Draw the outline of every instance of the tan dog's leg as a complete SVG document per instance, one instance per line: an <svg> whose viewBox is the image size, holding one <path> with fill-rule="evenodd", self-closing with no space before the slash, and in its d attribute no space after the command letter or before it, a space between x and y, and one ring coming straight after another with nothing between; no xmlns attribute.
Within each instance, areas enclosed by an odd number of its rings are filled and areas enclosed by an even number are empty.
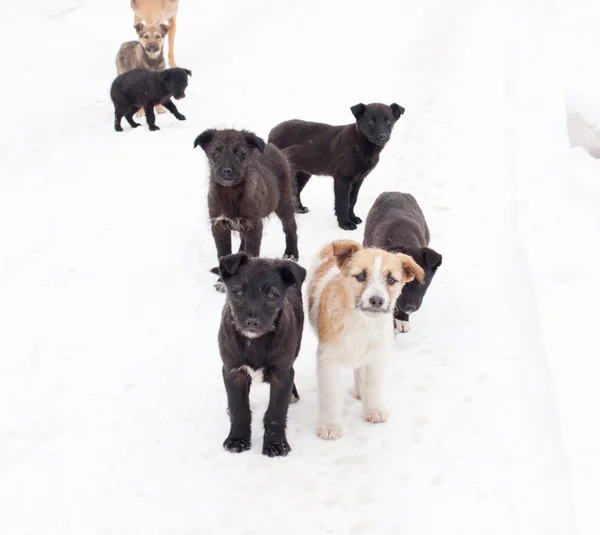
<svg viewBox="0 0 600 535"><path fill-rule="evenodd" d="M136 15L138 14L134 14L134 25L138 24L139 23L143 21Z"/></svg>
<svg viewBox="0 0 600 535"><path fill-rule="evenodd" d="M176 67L174 56L174 42L176 30L176 16L173 16L169 21L169 52L168 54L169 64L171 68Z"/></svg>
<svg viewBox="0 0 600 535"><path fill-rule="evenodd" d="M136 111L135 117L143 117L145 114L144 108L143 107L139 109L137 113Z"/></svg>
<svg viewBox="0 0 600 535"><path fill-rule="evenodd" d="M155 112L158 114L162 114L166 113L167 110L162 105L159 105L155 106Z"/></svg>

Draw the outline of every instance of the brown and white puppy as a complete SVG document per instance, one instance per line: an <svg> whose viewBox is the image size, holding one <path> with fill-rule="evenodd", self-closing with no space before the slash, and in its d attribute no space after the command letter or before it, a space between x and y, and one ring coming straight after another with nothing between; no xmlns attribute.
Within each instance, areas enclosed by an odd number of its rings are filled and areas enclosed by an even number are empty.
<svg viewBox="0 0 600 535"><path fill-rule="evenodd" d="M388 413L382 401L382 388L385 357L393 335L390 325L393 315L394 306L405 284L415 279L423 281L424 271L409 255L401 253L394 254L377 248L362 248L359 243L349 240L339 240L328 245L322 249L308 279L308 298L309 320L318 337L317 366L319 397L319 421L317 433L321 439L334 440L342 437L342 392L339 375L341 367L349 367L354 369L356 397L363 401L363 416L366 421L374 423L387 421Z"/></svg>
<svg viewBox="0 0 600 535"><path fill-rule="evenodd" d="M165 21L169 21L169 63L170 67L176 67L174 56L174 42L176 30L176 18L178 10L178 4L179 0L130 0L130 5L134 13L134 24L136 25L144 20L149 25L159 25Z"/></svg>

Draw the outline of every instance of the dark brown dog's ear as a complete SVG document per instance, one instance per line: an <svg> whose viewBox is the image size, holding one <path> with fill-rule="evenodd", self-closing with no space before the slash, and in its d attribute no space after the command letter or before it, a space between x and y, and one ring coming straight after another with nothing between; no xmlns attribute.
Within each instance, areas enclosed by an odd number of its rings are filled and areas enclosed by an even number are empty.
<svg viewBox="0 0 600 535"><path fill-rule="evenodd" d="M168 34L169 30L170 30L170 26L169 26L165 24L160 24L159 26L164 35Z"/></svg>
<svg viewBox="0 0 600 535"><path fill-rule="evenodd" d="M338 265L340 267L347 263L354 253L361 249L361 245L357 242L350 240L339 240L332 242L332 248L333 254Z"/></svg>
<svg viewBox="0 0 600 535"><path fill-rule="evenodd" d="M352 113L356 119L358 119L365 113L366 109L366 105L362 104L364 103L360 103L356 105L355 105L350 108Z"/></svg>
<svg viewBox="0 0 600 535"><path fill-rule="evenodd" d="M219 273L222 279L224 280L234 275L238 272L239 268L248 263L249 259L248 255L243 252L232 254L219 258Z"/></svg>
<svg viewBox="0 0 600 535"><path fill-rule="evenodd" d="M404 114L405 110L405 108L395 103L394 103L390 105L390 107L396 120L397 120Z"/></svg>
<svg viewBox="0 0 600 535"><path fill-rule="evenodd" d="M423 257L425 265L432 269L433 271L437 270L442 263L442 255L434 250L429 248L425 248L423 253Z"/></svg>
<svg viewBox="0 0 600 535"><path fill-rule="evenodd" d="M142 33L145 29L145 25L141 22L134 25L134 30L135 28L136 32L138 35Z"/></svg>
<svg viewBox="0 0 600 535"><path fill-rule="evenodd" d="M250 146L258 149L260 153L264 153L265 147L266 145L263 139L250 132L246 132L244 136L246 143Z"/></svg>
<svg viewBox="0 0 600 535"><path fill-rule="evenodd" d="M215 129L207 129L195 138L194 147L195 148L199 145L204 151L207 146L212 140L214 136Z"/></svg>
<svg viewBox="0 0 600 535"><path fill-rule="evenodd" d="M187 75L191 77L192 75L192 71L187 69L184 69L184 71L185 71Z"/></svg>
<svg viewBox="0 0 600 535"><path fill-rule="evenodd" d="M305 279L307 274L306 269L301 266L295 262L289 260L279 267L279 270L282 281L288 286L296 284L300 287L303 283Z"/></svg>

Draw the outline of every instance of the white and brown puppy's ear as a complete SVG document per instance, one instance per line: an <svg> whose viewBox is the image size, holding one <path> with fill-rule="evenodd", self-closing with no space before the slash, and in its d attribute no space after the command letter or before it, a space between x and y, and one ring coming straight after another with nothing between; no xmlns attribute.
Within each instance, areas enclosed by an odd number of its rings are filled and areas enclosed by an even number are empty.
<svg viewBox="0 0 600 535"><path fill-rule="evenodd" d="M405 283L412 282L415 278L419 283L423 282L425 275L423 269L416 263L412 257L403 253L397 253L396 256L400 258L401 262L402 269L402 273Z"/></svg>
<svg viewBox="0 0 600 535"><path fill-rule="evenodd" d="M243 252L238 252L240 253L231 254L220 258L219 263L219 273L222 279L225 280L230 277L236 274L240 268L244 265L248 263L249 259L248 255Z"/></svg>
<svg viewBox="0 0 600 535"><path fill-rule="evenodd" d="M333 242L332 243L332 252L337 264L340 268L344 266L357 251L361 249L361 245L357 242L350 240L338 240Z"/></svg>

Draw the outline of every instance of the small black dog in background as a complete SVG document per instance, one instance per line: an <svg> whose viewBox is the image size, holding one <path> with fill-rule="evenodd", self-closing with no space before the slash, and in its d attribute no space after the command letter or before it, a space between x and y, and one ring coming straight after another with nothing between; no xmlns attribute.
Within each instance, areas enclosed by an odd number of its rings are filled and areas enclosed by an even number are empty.
<svg viewBox="0 0 600 535"><path fill-rule="evenodd" d="M297 213L306 213L309 209L302 205L300 194L312 175L321 175L332 176L334 180L335 212L339 227L345 230L354 230L363 221L354 212L360 189L365 178L376 166L381 152L390 138L394 125L405 112L403 107L395 103L388 105L377 103L366 104L360 103L350 108L355 118L355 123L339 126L300 120L288 120L274 127L269 134L268 141L283 150L290 163L295 179L296 209Z"/></svg>
<svg viewBox="0 0 600 535"><path fill-rule="evenodd" d="M394 327L399 332L409 332L409 314L419 310L426 292L442 262L442 255L428 247L430 240L430 232L423 213L415 198L411 194L398 192L384 192L378 196L368 214L365 227L363 246L381 248L391 252L399 252L410 255L426 273L423 283L414 280L403 287L402 292L397 300L394 312Z"/></svg>
<svg viewBox="0 0 600 535"><path fill-rule="evenodd" d="M144 110L150 131L160 130L155 124L154 107L161 104L167 109L179 120L186 120L185 116L180 113L171 99L171 96L178 100L185 97L185 90L188 84L188 77L192 74L190 70L179 68L173 68L160 71L152 71L145 69L133 69L117 76L111 87L110 95L115 108L115 120L114 127L117 132L122 132L121 120L124 116L133 129L141 125L133 120L133 116L140 108Z"/></svg>
<svg viewBox="0 0 600 535"><path fill-rule="evenodd" d="M300 351L304 319L301 288L306 276L306 270L293 261L249 257L244 251L221 258L219 265L220 274L226 288L227 297L223 310L218 339L223 366L222 372L228 401L228 410L231 426L229 434L223 444L224 448L231 452L241 452L251 448L251 414L249 398L250 388L253 381L270 383L270 400L264 419L264 436L262 453L270 457L287 455L291 450L286 437L286 424L289 404L298 401L299 397L294 381L294 363Z"/></svg>

